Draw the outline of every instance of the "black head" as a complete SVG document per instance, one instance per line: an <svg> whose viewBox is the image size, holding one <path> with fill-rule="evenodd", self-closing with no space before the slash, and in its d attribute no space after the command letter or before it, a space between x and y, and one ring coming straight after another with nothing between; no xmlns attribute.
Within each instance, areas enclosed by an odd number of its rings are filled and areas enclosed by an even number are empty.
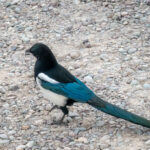
<svg viewBox="0 0 150 150"><path fill-rule="evenodd" d="M48 46L45 45L41 43L37 43L33 45L30 49L25 52L27 53L31 53L38 59L47 55L51 53L52 55L52 53Z"/></svg>
<svg viewBox="0 0 150 150"><path fill-rule="evenodd" d="M26 54L30 53L37 58L37 60L41 61L41 62L46 64L50 66L55 65L53 64L57 64L57 62L55 58L55 57L51 51L49 47L44 44L40 43L37 43L33 45L30 49L26 51Z"/></svg>

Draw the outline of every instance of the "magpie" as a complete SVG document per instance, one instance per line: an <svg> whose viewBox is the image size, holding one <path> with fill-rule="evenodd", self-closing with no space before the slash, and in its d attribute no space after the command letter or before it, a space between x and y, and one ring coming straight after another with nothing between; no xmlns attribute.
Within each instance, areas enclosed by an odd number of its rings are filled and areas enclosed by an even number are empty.
<svg viewBox="0 0 150 150"><path fill-rule="evenodd" d="M141 125L145 127L150 128L150 120L148 120L144 118L120 108L117 106L109 103L103 100L99 97L81 81L73 75L66 69L58 63L55 57L49 47L42 43L35 43L31 48L26 51L26 53L30 53L37 58L34 68L34 77L37 84L43 94L44 97L54 104L54 105L55 106L50 109L58 108L62 110L63 114L63 115L61 119L57 121L58 124L62 123L65 116L66 115L67 115L69 111L67 106L71 106L72 105L76 102L82 103L86 103L103 112L111 115L131 122L135 124Z"/></svg>

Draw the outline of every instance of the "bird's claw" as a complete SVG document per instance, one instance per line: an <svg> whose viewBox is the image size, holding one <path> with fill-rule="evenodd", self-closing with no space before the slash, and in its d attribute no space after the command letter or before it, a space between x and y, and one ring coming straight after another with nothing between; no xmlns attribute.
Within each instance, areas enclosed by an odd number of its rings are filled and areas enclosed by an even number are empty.
<svg viewBox="0 0 150 150"><path fill-rule="evenodd" d="M62 118L56 121L54 121L50 124L53 125L67 125L67 122L63 122L63 121L65 117L65 115L63 115Z"/></svg>

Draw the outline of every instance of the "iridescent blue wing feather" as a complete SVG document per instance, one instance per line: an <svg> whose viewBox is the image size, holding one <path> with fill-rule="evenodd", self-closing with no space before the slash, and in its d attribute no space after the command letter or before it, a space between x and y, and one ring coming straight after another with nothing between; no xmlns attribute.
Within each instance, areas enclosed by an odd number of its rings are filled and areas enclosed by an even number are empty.
<svg viewBox="0 0 150 150"><path fill-rule="evenodd" d="M86 102L91 99L94 95L95 94L80 81L81 80L76 79L77 82L69 83L61 83L53 84L48 82L44 80L41 80L41 86L46 89L54 92L58 94L62 95L79 102L84 102L82 103Z"/></svg>

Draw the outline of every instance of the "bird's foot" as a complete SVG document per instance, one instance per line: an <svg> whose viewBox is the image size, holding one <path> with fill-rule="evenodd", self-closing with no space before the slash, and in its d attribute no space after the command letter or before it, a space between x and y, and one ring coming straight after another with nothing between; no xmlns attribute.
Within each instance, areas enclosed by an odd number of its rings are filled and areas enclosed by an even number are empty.
<svg viewBox="0 0 150 150"><path fill-rule="evenodd" d="M68 123L64 122L63 121L65 117L65 115L63 115L61 119L57 120L52 122L51 125L68 125L66 124Z"/></svg>

